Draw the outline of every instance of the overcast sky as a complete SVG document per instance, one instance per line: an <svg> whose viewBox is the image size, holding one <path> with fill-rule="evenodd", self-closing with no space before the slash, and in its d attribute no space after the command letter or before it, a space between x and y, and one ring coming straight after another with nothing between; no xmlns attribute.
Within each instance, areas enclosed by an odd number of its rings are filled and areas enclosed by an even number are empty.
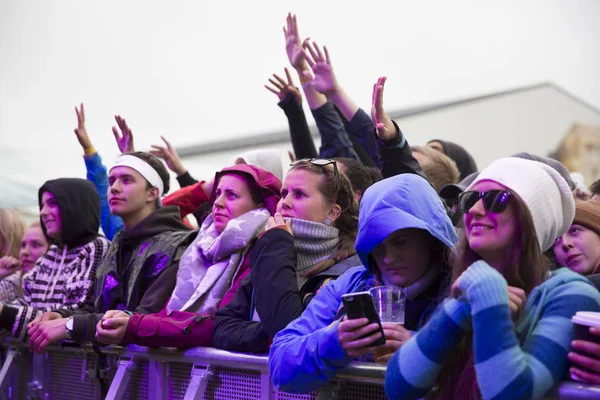
<svg viewBox="0 0 600 400"><path fill-rule="evenodd" d="M262 87L272 72L281 72L287 61L282 30L288 10L298 14L300 33L328 46L340 82L362 107L369 107L371 87L379 75L388 75L384 104L391 109L472 96L550 80L600 109L600 1L515 0L503 1L339 1L307 0L302 2L262 1L65 1L1 0L0 11L0 152L42 154L47 162L56 163L61 157L79 157L81 152L72 132L76 124L73 107L82 101L86 104L88 129L97 148L111 158L117 153L110 130L115 112L125 116L133 128L138 148L145 149L163 133L178 146L286 128L285 116L276 105L276 97Z"/></svg>

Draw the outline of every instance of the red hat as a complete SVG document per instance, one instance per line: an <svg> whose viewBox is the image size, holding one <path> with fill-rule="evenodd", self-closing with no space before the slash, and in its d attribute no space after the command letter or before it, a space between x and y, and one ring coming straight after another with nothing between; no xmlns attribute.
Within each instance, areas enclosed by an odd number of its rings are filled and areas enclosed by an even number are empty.
<svg viewBox="0 0 600 400"><path fill-rule="evenodd" d="M226 174L236 174L241 175L254 182L254 183L259 190L259 196L263 199L265 206L272 215L274 215L276 211L277 205L280 199L281 185L281 181L272 173L256 166L245 164L240 164L225 168L215 174L214 184L211 196L211 202L214 202L216 190L221 177Z"/></svg>

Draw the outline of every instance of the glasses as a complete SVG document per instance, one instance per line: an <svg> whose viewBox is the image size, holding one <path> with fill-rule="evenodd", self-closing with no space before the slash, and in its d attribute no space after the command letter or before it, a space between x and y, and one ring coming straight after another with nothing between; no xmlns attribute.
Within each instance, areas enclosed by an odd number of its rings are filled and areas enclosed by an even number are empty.
<svg viewBox="0 0 600 400"><path fill-rule="evenodd" d="M483 199L483 205L486 211L494 213L499 213L505 210L512 196L510 192L502 190L491 190L486 192L470 191L464 192L459 195L458 202L458 208L462 213L466 213L481 199Z"/></svg>
<svg viewBox="0 0 600 400"><path fill-rule="evenodd" d="M313 165L315 165L324 168L329 165L333 164L333 169L335 185L335 194L333 203L336 204L337 200L336 198L339 190L339 174L336 161L331 159L325 159L312 158L308 159L299 160L295 163L291 164L291 166L295 165L298 162L302 161L306 161Z"/></svg>

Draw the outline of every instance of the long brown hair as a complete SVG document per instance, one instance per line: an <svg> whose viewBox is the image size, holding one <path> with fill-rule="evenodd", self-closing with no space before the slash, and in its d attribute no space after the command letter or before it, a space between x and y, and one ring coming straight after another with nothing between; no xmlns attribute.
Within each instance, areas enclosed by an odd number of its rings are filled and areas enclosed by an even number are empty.
<svg viewBox="0 0 600 400"><path fill-rule="evenodd" d="M516 193L510 191L516 208L520 234L516 235L510 246L510 255L503 271L503 275L509 285L523 289L528 294L545 280L549 272L551 263L541 250L537 237L532 216L526 205ZM477 383L474 367L473 342L472 331L461 342L450 358L444 365L437 381L441 398L450 398L459 395L455 398L481 398ZM451 260L453 282L473 263L481 259L469 245L465 231L460 234L459 244L457 250Z"/></svg>
<svg viewBox="0 0 600 400"><path fill-rule="evenodd" d="M354 247L358 228L358 206L354 200L354 196L351 183L343 173L339 172L337 182L332 165L321 166L313 164L308 160L299 160L293 164L290 170L304 170L313 173L322 177L318 185L318 189L328 203L332 205L337 204L341 209L340 215L335 221L335 226L339 231L339 242L334 257L320 262L314 266L305 273L305 277L310 277L326 270L337 263L357 253Z"/></svg>

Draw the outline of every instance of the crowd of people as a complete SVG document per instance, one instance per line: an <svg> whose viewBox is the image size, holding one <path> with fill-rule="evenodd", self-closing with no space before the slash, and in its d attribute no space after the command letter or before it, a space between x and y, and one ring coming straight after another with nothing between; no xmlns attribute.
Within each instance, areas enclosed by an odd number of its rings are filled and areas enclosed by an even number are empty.
<svg viewBox="0 0 600 400"><path fill-rule="evenodd" d="M60 178L46 182L39 189L40 220L27 228L18 212L0 208L0 327L37 353L62 340L108 344L177 347L211 346L232 351L268 353L272 383L282 391L307 392L323 386L354 359L387 364L385 391L390 398L539 398L560 380L571 378L600 385L600 328L589 329L598 342L574 340L571 318L579 311L600 312L600 180L586 190L576 186L565 167L555 160L524 152L496 160L480 171L466 148L445 139L435 139L423 146L410 146L406 136L383 109L384 76L374 83L370 114L359 108L337 80L328 49L300 36L296 16L288 15L284 32L288 58L300 81L298 89L287 67L285 80L275 73L266 88L276 94L288 121L294 161L285 173L278 150L262 149L242 153L212 176L199 181L192 177L167 139L148 152L135 151L133 134L125 119L118 115L113 131L121 156L107 170L86 129L84 105L76 108L76 137L82 147L87 179ZM348 319L341 296L385 285L403 289L406 299L404 324L372 323L366 318ZM301 102L307 101L321 136L321 147L316 150ZM181 188L172 192L167 168L174 172ZM386 340L383 346L375 345L383 334Z"/></svg>

